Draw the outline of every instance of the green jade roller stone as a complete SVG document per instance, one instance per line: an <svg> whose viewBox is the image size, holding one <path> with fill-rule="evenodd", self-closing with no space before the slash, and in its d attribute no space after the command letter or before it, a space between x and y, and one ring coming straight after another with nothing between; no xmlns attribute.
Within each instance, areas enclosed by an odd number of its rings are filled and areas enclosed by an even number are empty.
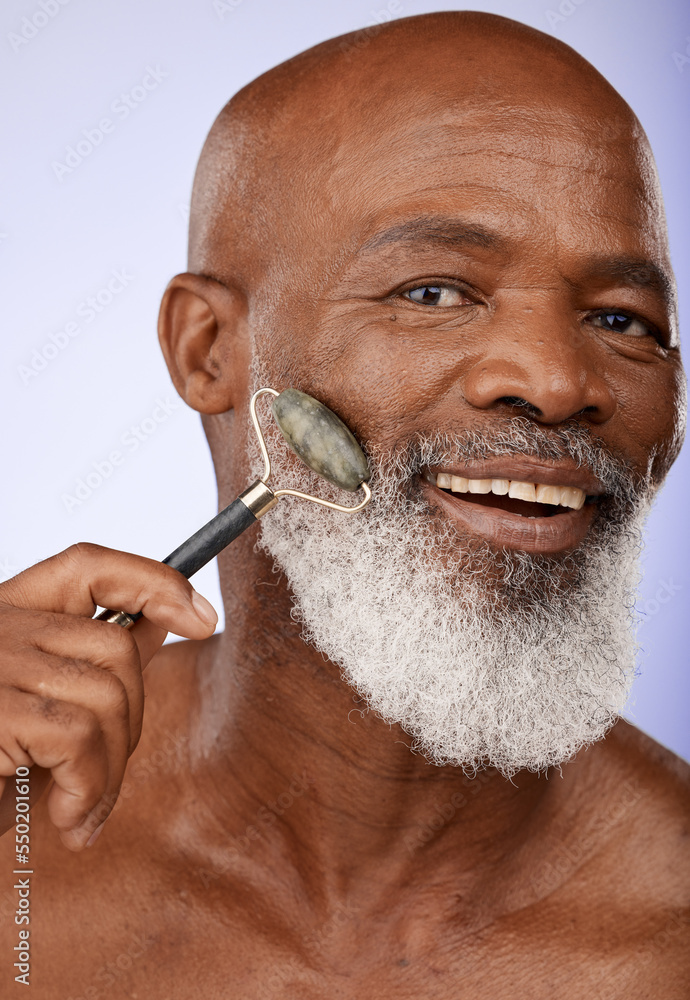
<svg viewBox="0 0 690 1000"><path fill-rule="evenodd" d="M338 487L351 492L356 492L363 482L368 481L371 475L366 458L355 437L339 417L318 400L296 389L288 388L273 399L272 412L278 426L291 449L316 473Z"/></svg>

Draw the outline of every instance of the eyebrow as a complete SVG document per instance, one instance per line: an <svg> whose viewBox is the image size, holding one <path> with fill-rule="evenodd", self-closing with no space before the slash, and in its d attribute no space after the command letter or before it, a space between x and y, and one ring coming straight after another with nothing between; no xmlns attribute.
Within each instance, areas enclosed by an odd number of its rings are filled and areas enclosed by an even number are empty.
<svg viewBox="0 0 690 1000"><path fill-rule="evenodd" d="M588 259L584 275L584 279L605 280L656 292L663 300L668 309L673 309L675 302L675 287L672 278L662 267L647 259L624 255L613 257L605 256Z"/></svg>
<svg viewBox="0 0 690 1000"><path fill-rule="evenodd" d="M470 247L485 249L507 250L511 241L500 233L477 224L470 224L454 218L436 217L421 217L394 225L374 235L361 246L359 252L366 254L393 244L440 247L460 250ZM673 309L675 304L675 288L673 280L663 268L648 259L628 255L616 256L602 256L588 257L582 271L583 281L574 282L567 279L571 287L581 286L588 280L604 280L652 291L661 296L667 309Z"/></svg>
<svg viewBox="0 0 690 1000"><path fill-rule="evenodd" d="M446 248L461 249L469 246L485 249L506 247L508 241L496 232L475 224L471 225L454 219L424 217L410 220L390 227L372 237L360 247L360 252L368 253L376 250L383 246L399 243L408 244L442 246Z"/></svg>

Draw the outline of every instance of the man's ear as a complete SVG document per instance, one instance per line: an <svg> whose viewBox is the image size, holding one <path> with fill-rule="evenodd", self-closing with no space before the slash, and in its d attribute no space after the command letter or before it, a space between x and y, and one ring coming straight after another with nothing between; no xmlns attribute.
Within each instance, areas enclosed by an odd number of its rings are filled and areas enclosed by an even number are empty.
<svg viewBox="0 0 690 1000"><path fill-rule="evenodd" d="M229 411L244 396L248 379L249 351L245 296L239 289L224 285L214 279L184 272L173 278L167 287L161 303L158 327L160 344L173 382L180 396L194 409L206 415Z"/></svg>

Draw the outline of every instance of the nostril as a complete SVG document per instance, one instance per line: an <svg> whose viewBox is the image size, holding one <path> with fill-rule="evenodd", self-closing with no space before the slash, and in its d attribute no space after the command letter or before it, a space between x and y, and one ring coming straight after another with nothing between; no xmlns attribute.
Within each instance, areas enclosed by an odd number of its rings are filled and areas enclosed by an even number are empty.
<svg viewBox="0 0 690 1000"><path fill-rule="evenodd" d="M522 409L531 415L537 417L542 417L542 411L528 401L523 398L514 396L506 396L500 398L499 402L502 402L509 406Z"/></svg>

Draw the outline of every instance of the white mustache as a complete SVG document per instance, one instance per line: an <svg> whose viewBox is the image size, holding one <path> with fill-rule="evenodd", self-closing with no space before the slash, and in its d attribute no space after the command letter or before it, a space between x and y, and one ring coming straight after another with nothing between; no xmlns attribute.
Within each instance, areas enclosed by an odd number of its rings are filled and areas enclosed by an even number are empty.
<svg viewBox="0 0 690 1000"><path fill-rule="evenodd" d="M394 450L388 451L370 443L366 449L377 476L372 479L372 488L375 492L377 486L401 486L429 466L449 466L494 458L527 458L549 462L568 461L600 481L606 492L607 499L615 501L614 507L620 517L631 516L649 497L651 482L633 470L629 462L616 454L600 439L594 437L587 427L577 422L558 429L543 429L525 417L518 416L504 421L500 426L478 429L465 429L455 432L439 432L429 435L419 433L406 442L398 442Z"/></svg>

